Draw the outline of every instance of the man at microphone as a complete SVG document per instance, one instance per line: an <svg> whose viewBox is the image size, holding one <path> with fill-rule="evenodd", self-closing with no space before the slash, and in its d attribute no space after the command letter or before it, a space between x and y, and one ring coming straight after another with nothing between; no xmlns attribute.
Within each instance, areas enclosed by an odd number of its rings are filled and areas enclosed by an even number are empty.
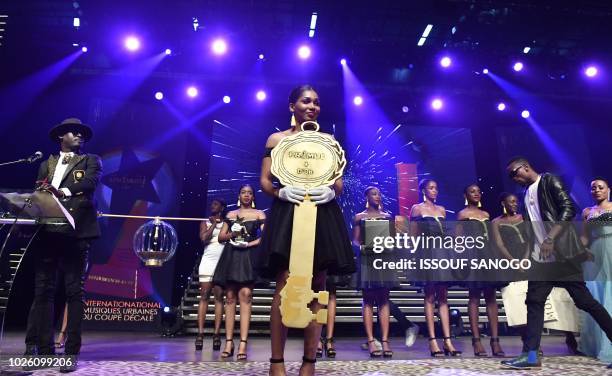
<svg viewBox="0 0 612 376"><path fill-rule="evenodd" d="M74 219L75 228L69 225L48 225L39 233L36 244L35 295L28 319L28 326L26 336L26 355L54 355L52 322L57 275L60 270L64 273L65 292L68 315L65 348L65 355L77 357L81 346L81 324L84 311L84 280L88 262L88 253L92 239L100 237L100 230L97 221L97 213L93 197L102 173L101 157L93 154L81 153L82 144L92 139L92 129L75 118L68 118L52 128L49 133L51 140L60 146L59 154L52 155L41 164L38 174L36 189L48 192L56 197ZM72 365L61 367L60 372L70 372L76 370L76 360ZM36 338L36 347L30 344L32 338Z"/></svg>

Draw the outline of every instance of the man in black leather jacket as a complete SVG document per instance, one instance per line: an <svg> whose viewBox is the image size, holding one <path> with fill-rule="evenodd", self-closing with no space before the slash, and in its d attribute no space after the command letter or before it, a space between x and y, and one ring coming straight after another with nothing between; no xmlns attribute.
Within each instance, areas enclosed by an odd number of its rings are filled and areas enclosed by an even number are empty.
<svg viewBox="0 0 612 376"><path fill-rule="evenodd" d="M524 157L515 157L507 164L507 171L511 179L522 186L526 187L525 196L526 219L531 221L532 262L536 273L531 273L526 300L527 310L527 331L524 341L522 354L517 358L501 362L507 366L519 369L539 368L542 364L537 352L540 344L544 321L544 304L553 287L566 288L577 307L589 313L612 340L612 319L604 307L592 297L582 278L580 262L585 260L588 254L582 246L571 222L576 213L575 206L563 184L557 176L548 173L538 174Z"/></svg>

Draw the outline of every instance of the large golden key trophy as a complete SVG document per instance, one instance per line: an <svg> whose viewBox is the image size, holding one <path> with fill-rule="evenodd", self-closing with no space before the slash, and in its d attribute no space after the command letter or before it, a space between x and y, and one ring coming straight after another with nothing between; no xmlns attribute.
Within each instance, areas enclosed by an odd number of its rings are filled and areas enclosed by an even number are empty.
<svg viewBox="0 0 612 376"><path fill-rule="evenodd" d="M272 151L271 171L283 185L289 185L306 189L333 185L336 180L341 177L346 164L345 153L339 144L332 136L318 132L319 124L313 121L308 121L301 124L301 132L283 139L279 143ZM312 287L317 208L307 195L302 203L295 206L294 210L288 280L280 294L281 298L280 310L283 324L288 327L305 328L313 319L322 324L327 323L327 309L320 309L315 316L307 305L316 298L320 304L327 305L329 296L328 291L313 292ZM306 126L313 126L315 130L306 130Z"/></svg>

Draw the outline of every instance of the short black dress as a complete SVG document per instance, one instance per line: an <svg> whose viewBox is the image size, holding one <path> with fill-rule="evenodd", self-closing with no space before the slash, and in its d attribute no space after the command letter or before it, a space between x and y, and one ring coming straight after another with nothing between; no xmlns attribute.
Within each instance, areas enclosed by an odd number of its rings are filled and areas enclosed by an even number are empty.
<svg viewBox="0 0 612 376"><path fill-rule="evenodd" d="M478 238L484 239L482 248L474 247L466 250L461 256L468 260L468 269L463 270L463 285L468 288L478 289L489 288L501 288L507 285L505 274L506 270L501 270L484 268L470 269L473 260L480 262L480 260L494 260L499 258L491 239L491 223L489 219L468 218L458 222L463 228L463 236L470 236L475 239Z"/></svg>
<svg viewBox="0 0 612 376"><path fill-rule="evenodd" d="M313 274L326 270L328 275L350 275L356 271L355 262L346 224L339 203L335 200L317 206ZM274 279L279 272L288 271L291 246L293 218L295 204L275 198L266 219L266 222L262 236L262 262L260 266L262 275L267 278ZM265 155L269 156L269 149Z"/></svg>
<svg viewBox="0 0 612 376"><path fill-rule="evenodd" d="M213 284L224 287L231 283L242 284L253 284L258 282L258 276L256 270L259 261L261 250L260 246L256 246L244 248L235 247L228 241L225 246L217 265L213 278ZM262 222L258 219L256 220L241 221L246 230L244 240L249 242L257 239ZM236 219L227 219L226 222L230 228L236 221Z"/></svg>
<svg viewBox="0 0 612 376"><path fill-rule="evenodd" d="M499 231L501 239L505 247L513 258L521 260L524 257L526 248L528 245L528 234L527 229L528 223L524 221L512 224L513 223L499 223ZM507 281L519 281L527 279L527 273L518 271L509 270L505 274Z"/></svg>
<svg viewBox="0 0 612 376"><path fill-rule="evenodd" d="M354 247L359 268L357 275L357 289L389 289L400 286L398 270L388 268L382 269L378 269L374 267L376 262L376 266L382 266L382 262L392 262L397 261L398 251L394 249L386 249L380 253L376 253L371 250L365 250L361 251L358 247ZM364 218L362 221L366 219L375 219L373 218ZM391 219L391 217L383 219Z"/></svg>
<svg viewBox="0 0 612 376"><path fill-rule="evenodd" d="M428 285L442 285L449 286L457 284L456 278L453 274L453 270L440 268L428 268L424 263L425 260L436 261L452 258L455 256L453 251L440 248L434 239L444 238L447 233L445 218L436 216L417 216L410 219L417 223L417 233L412 236L422 236L422 246L417 249L412 257L416 261L417 269L409 272L408 278L413 281L413 285L421 287ZM427 243L424 242L427 238Z"/></svg>

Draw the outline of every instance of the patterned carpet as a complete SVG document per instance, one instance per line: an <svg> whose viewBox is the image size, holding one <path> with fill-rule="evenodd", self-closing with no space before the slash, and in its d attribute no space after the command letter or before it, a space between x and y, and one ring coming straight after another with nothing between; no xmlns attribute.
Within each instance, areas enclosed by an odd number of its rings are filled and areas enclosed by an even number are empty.
<svg viewBox="0 0 612 376"><path fill-rule="evenodd" d="M567 356L563 357L546 357L542 370L518 371L501 368L498 359L447 359L413 360L363 361L321 361L317 363L316 375L362 375L375 376L398 375L536 375L552 375L556 376L565 375L577 376L588 375L612 375L612 370L607 370L606 365L591 358ZM82 361L78 371L71 375L113 376L126 375L204 375L211 376L224 375L268 375L268 362L150 362L128 361ZM286 366L289 375L297 375L300 364L296 362L287 362ZM50 375L58 375L57 369L36 370L33 374L37 376Z"/></svg>

